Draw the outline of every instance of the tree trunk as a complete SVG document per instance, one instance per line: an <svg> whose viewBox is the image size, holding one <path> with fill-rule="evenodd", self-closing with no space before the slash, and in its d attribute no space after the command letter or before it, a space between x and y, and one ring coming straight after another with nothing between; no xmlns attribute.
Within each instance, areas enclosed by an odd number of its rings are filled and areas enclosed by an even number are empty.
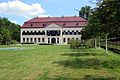
<svg viewBox="0 0 120 80"><path fill-rule="evenodd" d="M101 40L99 35L99 50L100 48L100 42Z"/></svg>
<svg viewBox="0 0 120 80"><path fill-rule="evenodd" d="M106 49L106 54L108 54L108 50L107 41L107 37L108 35L106 33L105 37Z"/></svg>
<svg viewBox="0 0 120 80"><path fill-rule="evenodd" d="M95 37L95 48L97 48L97 41Z"/></svg>

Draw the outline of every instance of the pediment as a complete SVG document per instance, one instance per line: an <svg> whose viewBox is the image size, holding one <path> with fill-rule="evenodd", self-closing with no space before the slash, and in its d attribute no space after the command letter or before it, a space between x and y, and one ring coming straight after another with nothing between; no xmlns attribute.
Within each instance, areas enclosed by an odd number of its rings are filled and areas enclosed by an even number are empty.
<svg viewBox="0 0 120 80"><path fill-rule="evenodd" d="M47 28L62 28L62 27L54 23L51 24L46 27Z"/></svg>

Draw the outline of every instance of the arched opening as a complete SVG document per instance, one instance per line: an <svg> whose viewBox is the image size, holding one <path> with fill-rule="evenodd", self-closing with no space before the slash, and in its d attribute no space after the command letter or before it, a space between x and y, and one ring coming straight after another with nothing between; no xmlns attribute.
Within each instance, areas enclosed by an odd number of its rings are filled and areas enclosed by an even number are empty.
<svg viewBox="0 0 120 80"><path fill-rule="evenodd" d="M52 38L51 41L52 44L56 44L56 39L54 38Z"/></svg>

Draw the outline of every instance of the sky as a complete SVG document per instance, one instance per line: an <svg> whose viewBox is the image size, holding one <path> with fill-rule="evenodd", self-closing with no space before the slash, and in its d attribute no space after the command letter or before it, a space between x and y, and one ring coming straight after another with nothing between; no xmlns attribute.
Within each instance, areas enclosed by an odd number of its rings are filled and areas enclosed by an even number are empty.
<svg viewBox="0 0 120 80"><path fill-rule="evenodd" d="M44 17L53 16L51 17L60 16L72 16L77 15L78 17L79 12L77 10L79 10L80 10L82 6L83 7L87 5L88 6L94 7L95 5L96 4L91 4L89 1L91 0L0 0L0 17L4 17L8 18L11 22L16 23L22 26L24 23L26 21L33 18L38 16L39 17ZM74 9L78 9L76 10Z"/></svg>

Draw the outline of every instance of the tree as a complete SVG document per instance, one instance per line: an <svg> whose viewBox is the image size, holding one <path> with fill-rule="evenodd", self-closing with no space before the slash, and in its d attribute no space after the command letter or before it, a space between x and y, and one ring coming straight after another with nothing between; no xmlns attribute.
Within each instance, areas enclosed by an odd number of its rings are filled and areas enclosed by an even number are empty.
<svg viewBox="0 0 120 80"><path fill-rule="evenodd" d="M2 44L3 38L1 34L0 35L0 44Z"/></svg>
<svg viewBox="0 0 120 80"><path fill-rule="evenodd" d="M107 38L110 37L120 37L120 22L119 24L120 20L119 16L120 14L120 1L118 0L102 0L104 1L100 1L96 4L98 4L98 7L94 8L94 10L89 20L89 23L87 27L84 27L87 29L85 29L87 33L90 33L91 35L96 37L99 36L105 35L106 43L106 54L108 50L107 49Z"/></svg>
<svg viewBox="0 0 120 80"><path fill-rule="evenodd" d="M11 37L10 31L8 29L4 28L2 28L2 35L3 39L2 44L4 44L4 45L8 44L8 41L9 43L11 39L10 35Z"/></svg>
<svg viewBox="0 0 120 80"><path fill-rule="evenodd" d="M20 40L20 26L17 24L12 23L6 18L0 18L0 44L6 44L10 43L10 41L14 40L15 42L15 40L19 42Z"/></svg>
<svg viewBox="0 0 120 80"><path fill-rule="evenodd" d="M79 12L79 16L87 20L88 20L89 17L91 12L91 7L89 6L85 6L84 8L83 6Z"/></svg>

